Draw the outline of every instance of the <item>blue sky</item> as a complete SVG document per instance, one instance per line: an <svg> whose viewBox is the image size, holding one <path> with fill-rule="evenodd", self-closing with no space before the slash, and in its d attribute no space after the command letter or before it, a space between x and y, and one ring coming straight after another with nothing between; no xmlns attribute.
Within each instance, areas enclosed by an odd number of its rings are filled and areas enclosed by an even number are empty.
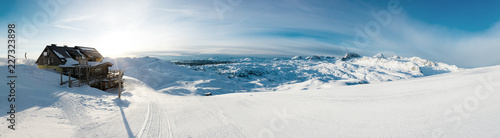
<svg viewBox="0 0 500 138"><path fill-rule="evenodd" d="M340 56L347 52L356 52L368 57L380 53L387 55L415 56L465 67L480 67L500 64L500 1L486 0L479 2L463 0L381 0L370 1L354 0L148 0L141 1L125 0L120 1L116 0L103 1L91 0L84 1L50 0L43 2L21 0L19 1L4 1L0 6L0 24L4 24L0 31L6 32L7 23L16 23L19 37L18 53L28 52L28 58L36 59L45 46L52 43L71 46L78 45L96 47L103 55L113 57L140 56L193 56L220 55L278 57L284 57L296 55L325 55ZM6 49L0 49L1 54L5 56ZM6 38L1 37L0 41L5 42Z"/></svg>

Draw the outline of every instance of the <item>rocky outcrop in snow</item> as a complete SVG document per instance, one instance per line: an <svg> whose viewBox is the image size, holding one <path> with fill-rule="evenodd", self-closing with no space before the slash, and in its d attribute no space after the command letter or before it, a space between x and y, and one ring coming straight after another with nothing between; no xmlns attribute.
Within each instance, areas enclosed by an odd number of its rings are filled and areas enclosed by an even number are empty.
<svg viewBox="0 0 500 138"><path fill-rule="evenodd" d="M319 56L313 55L315 56L311 56L305 58L308 60L321 60L321 57Z"/></svg>
<svg viewBox="0 0 500 138"><path fill-rule="evenodd" d="M353 58L357 57L361 57L359 54L355 53L346 53L346 55L342 58L340 59L343 61Z"/></svg>
<svg viewBox="0 0 500 138"><path fill-rule="evenodd" d="M374 56L372 57L380 59L385 59L385 56L381 53L379 53Z"/></svg>
<svg viewBox="0 0 500 138"><path fill-rule="evenodd" d="M295 56L290 59L294 60L298 60L302 59L302 56Z"/></svg>

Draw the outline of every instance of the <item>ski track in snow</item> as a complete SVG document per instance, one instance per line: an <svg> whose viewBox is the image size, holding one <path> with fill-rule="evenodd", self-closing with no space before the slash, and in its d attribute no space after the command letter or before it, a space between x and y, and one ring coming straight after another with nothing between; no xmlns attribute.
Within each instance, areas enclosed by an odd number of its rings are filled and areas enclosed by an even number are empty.
<svg viewBox="0 0 500 138"><path fill-rule="evenodd" d="M165 114L165 116L164 116L167 121L168 128L167 131L168 129L169 138L172 138L173 137L173 133L169 118L168 113L164 106L162 105L164 104L160 104L160 105L162 109Z"/></svg>
<svg viewBox="0 0 500 138"><path fill-rule="evenodd" d="M150 104L151 103L147 102L147 109L146 113L147 113L143 124L142 126L139 130L139 133L135 136L138 137L142 137L143 132L146 130L146 126L148 125L148 122L150 122L149 119L150 121L149 117L151 113L149 112L151 112L150 109Z"/></svg>
<svg viewBox="0 0 500 138"><path fill-rule="evenodd" d="M135 137L141 138L144 137L167 137L172 138L173 135L167 111L162 103L159 102L158 97L161 97L161 94L152 89L146 85L142 85L142 82L139 81L132 78L128 78L133 80L127 82L134 87L141 86L142 88L133 92L140 92L139 96L141 102L145 102L147 106L147 110L144 118L145 118L143 123L141 127ZM135 118L140 118L140 116L139 116Z"/></svg>

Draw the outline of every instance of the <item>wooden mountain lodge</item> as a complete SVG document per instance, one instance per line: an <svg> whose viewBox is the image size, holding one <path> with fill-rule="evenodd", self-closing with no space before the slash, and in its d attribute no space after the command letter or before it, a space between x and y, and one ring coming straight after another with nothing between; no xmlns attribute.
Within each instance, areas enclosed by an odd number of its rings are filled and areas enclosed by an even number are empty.
<svg viewBox="0 0 500 138"><path fill-rule="evenodd" d="M58 46L55 44L50 44L52 45L47 45L37 60L36 63L40 69L44 69L53 71L57 72L61 74L61 85L67 84L71 87L78 87L82 85L86 85L103 90L106 90L112 88L118 88L121 92L122 78L125 70L111 70L108 68L114 65L109 62L102 63L103 57L95 48L78 46L73 47L63 46ZM63 75L68 76L66 81L63 76Z"/></svg>

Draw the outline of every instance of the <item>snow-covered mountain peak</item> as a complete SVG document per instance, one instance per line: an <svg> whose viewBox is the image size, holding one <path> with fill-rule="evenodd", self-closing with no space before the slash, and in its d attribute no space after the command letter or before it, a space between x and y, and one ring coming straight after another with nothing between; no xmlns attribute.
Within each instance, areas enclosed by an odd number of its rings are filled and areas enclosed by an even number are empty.
<svg viewBox="0 0 500 138"><path fill-rule="evenodd" d="M343 61L347 60L352 58L361 57L359 54L355 53L346 53L346 55L342 58L340 59Z"/></svg>
<svg viewBox="0 0 500 138"><path fill-rule="evenodd" d="M381 58L385 59L385 56L381 53L379 53L374 56L372 57L376 58L383 59Z"/></svg>

